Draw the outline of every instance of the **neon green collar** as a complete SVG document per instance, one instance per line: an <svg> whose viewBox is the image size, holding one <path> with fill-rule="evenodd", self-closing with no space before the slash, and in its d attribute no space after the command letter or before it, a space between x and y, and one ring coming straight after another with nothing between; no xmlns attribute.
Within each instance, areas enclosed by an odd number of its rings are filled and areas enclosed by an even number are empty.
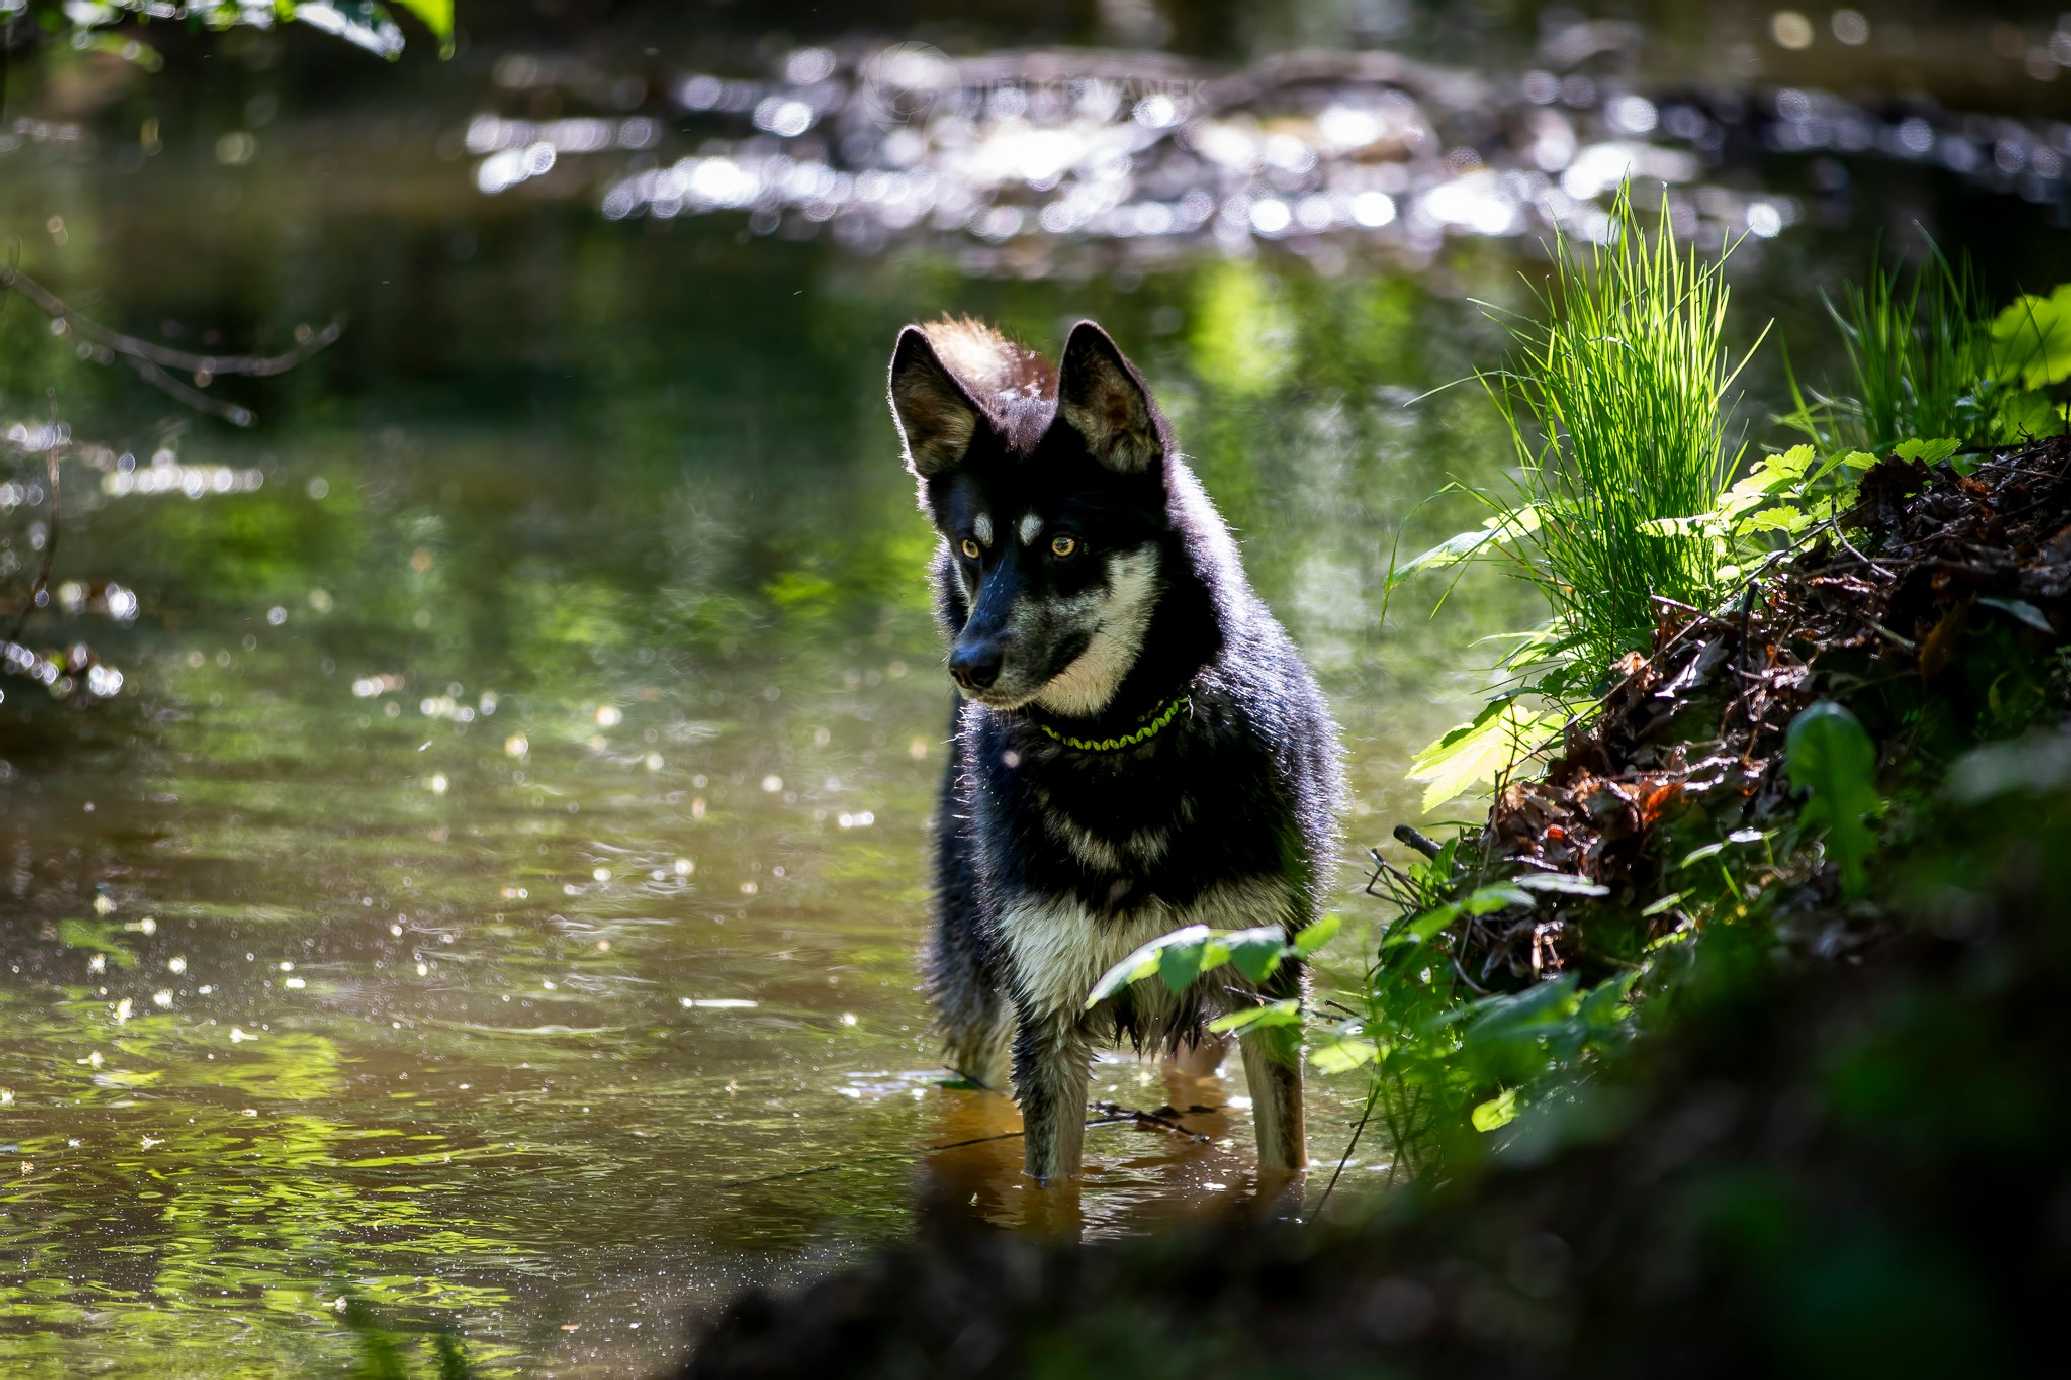
<svg viewBox="0 0 2071 1380"><path fill-rule="evenodd" d="M1139 746L1168 726L1183 711L1191 711L1191 695L1182 695L1165 703L1144 720L1138 728L1121 736L1089 741L1063 734L1040 720L1035 720L1035 726L1051 739L1063 745L1080 751L1113 752Z"/></svg>

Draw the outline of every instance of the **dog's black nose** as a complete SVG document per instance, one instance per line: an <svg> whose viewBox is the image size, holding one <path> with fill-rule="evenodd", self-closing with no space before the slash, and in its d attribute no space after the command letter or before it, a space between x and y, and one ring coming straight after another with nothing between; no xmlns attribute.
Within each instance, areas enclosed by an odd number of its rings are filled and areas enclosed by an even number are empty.
<svg viewBox="0 0 2071 1380"><path fill-rule="evenodd" d="M997 681L1003 665L1003 651L997 643L987 643L972 647L958 646L953 651L949 661L949 669L953 679L966 690L982 690L990 687Z"/></svg>

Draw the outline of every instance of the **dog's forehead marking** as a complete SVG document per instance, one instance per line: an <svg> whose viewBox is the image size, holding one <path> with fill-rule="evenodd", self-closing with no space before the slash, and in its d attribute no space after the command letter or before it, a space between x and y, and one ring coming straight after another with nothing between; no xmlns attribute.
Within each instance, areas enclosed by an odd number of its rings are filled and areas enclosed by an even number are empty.
<svg viewBox="0 0 2071 1380"><path fill-rule="evenodd" d="M1024 545L1033 543L1041 532L1043 524L1040 516L1032 512L1022 516L1018 528L1020 539Z"/></svg>
<svg viewBox="0 0 2071 1380"><path fill-rule="evenodd" d="M994 538L993 523L988 513L980 512L973 518L973 532L977 542L990 547Z"/></svg>

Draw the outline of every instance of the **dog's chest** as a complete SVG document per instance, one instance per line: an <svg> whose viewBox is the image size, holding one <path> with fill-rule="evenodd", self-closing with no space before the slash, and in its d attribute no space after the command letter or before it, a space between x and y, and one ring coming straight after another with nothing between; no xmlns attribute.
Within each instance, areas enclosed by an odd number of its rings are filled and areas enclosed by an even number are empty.
<svg viewBox="0 0 2071 1380"><path fill-rule="evenodd" d="M1185 903L1175 904L1154 898L1121 912L1101 911L1069 894L1022 893L1002 898L997 929L1008 954L1015 986L1036 1012L1066 1019L1083 1011L1093 987L1108 970L1151 940L1194 924L1225 931L1271 925L1287 928L1295 917L1295 895L1284 878L1254 877L1222 881L1200 891Z"/></svg>
<svg viewBox="0 0 2071 1380"><path fill-rule="evenodd" d="M1158 871L1175 854L1185 854L1188 835L1199 813L1193 795L1181 785L1115 782L1089 786L1081 782L1033 785L1027 801L1036 828L1023 831L1031 846L1094 874L1139 877Z"/></svg>

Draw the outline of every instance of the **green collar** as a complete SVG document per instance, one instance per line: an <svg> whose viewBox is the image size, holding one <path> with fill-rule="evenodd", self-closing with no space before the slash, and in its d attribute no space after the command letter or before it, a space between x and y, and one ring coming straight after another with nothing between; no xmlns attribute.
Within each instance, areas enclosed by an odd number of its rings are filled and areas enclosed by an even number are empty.
<svg viewBox="0 0 2071 1380"><path fill-rule="evenodd" d="M1165 703L1145 717L1138 728L1121 736L1089 741L1063 734L1040 720L1034 720L1035 726L1053 741L1080 751L1112 752L1140 746L1165 728L1183 711L1190 711L1192 706L1191 696L1183 694Z"/></svg>

